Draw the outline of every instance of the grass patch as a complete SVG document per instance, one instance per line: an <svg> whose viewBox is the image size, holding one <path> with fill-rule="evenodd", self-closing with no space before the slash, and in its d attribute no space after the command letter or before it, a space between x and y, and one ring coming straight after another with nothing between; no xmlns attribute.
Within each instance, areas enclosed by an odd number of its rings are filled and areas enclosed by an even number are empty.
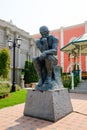
<svg viewBox="0 0 87 130"><path fill-rule="evenodd" d="M10 93L10 94L7 98L1 99L0 100L0 109L5 107L12 106L18 104L24 103L26 99L27 90L26 89L22 89L22 90Z"/></svg>

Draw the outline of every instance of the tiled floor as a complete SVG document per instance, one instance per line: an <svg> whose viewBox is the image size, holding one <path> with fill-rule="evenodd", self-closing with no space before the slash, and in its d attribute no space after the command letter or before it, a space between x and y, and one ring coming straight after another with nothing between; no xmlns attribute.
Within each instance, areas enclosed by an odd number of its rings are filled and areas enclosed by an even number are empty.
<svg viewBox="0 0 87 130"><path fill-rule="evenodd" d="M12 107L5 108L0 110L0 130L87 130L87 94L83 94L71 93L70 95L73 107L73 109L74 111L70 114L61 119L56 122L55 123L43 120L30 117L25 117L23 114L24 108L24 104L17 105Z"/></svg>

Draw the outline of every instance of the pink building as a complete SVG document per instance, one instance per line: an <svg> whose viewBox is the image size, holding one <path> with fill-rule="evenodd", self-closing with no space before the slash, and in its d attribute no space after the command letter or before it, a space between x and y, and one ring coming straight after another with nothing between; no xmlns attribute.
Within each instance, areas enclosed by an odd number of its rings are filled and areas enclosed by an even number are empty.
<svg viewBox="0 0 87 130"><path fill-rule="evenodd" d="M87 22L82 23L80 24L67 27L62 27L59 29L54 30L50 30L50 33L55 36L58 37L59 41L58 48L58 64L62 67L64 72L67 72L68 68L70 64L69 57L68 59L68 54L64 53L65 52L60 51L60 49L69 43L73 38L77 38L86 32L87 32ZM82 71L87 71L87 56L81 56L82 66ZM40 37L40 34L37 34L33 35L34 38L37 39Z"/></svg>

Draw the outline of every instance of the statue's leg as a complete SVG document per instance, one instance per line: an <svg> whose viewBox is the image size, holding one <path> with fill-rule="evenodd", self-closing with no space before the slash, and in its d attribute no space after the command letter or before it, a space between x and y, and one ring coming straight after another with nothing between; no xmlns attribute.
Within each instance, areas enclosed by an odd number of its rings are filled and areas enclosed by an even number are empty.
<svg viewBox="0 0 87 130"><path fill-rule="evenodd" d="M51 59L48 55L45 60L45 64L47 73L45 83L50 83L52 78L52 64Z"/></svg>
<svg viewBox="0 0 87 130"><path fill-rule="evenodd" d="M39 77L38 87L39 85L39 87L42 86L43 82L43 77L42 72L43 68L42 67L42 63L39 59L39 57L35 58L33 58L33 62L37 73Z"/></svg>
<svg viewBox="0 0 87 130"><path fill-rule="evenodd" d="M46 70L47 68L47 74L45 83L50 83L52 81L53 75L53 69L55 65L57 65L58 62L56 58L54 57L56 56L50 55L45 59Z"/></svg>

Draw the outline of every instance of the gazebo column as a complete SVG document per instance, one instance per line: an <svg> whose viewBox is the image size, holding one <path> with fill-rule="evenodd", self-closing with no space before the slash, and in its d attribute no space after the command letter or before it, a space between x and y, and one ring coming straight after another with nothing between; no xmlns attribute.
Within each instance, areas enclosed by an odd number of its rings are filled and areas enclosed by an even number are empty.
<svg viewBox="0 0 87 130"><path fill-rule="evenodd" d="M77 55L75 60L76 66L76 70L78 70L78 66L77 57Z"/></svg>
<svg viewBox="0 0 87 130"><path fill-rule="evenodd" d="M72 55L70 57L71 69L71 80L72 78L71 82L72 90L74 90L74 76L72 70L73 72L73 66Z"/></svg>
<svg viewBox="0 0 87 130"><path fill-rule="evenodd" d="M79 73L80 82L82 79L82 67L81 54L81 45L80 47L79 55L80 59L79 57L80 62L79 60L80 66L80 75Z"/></svg>

